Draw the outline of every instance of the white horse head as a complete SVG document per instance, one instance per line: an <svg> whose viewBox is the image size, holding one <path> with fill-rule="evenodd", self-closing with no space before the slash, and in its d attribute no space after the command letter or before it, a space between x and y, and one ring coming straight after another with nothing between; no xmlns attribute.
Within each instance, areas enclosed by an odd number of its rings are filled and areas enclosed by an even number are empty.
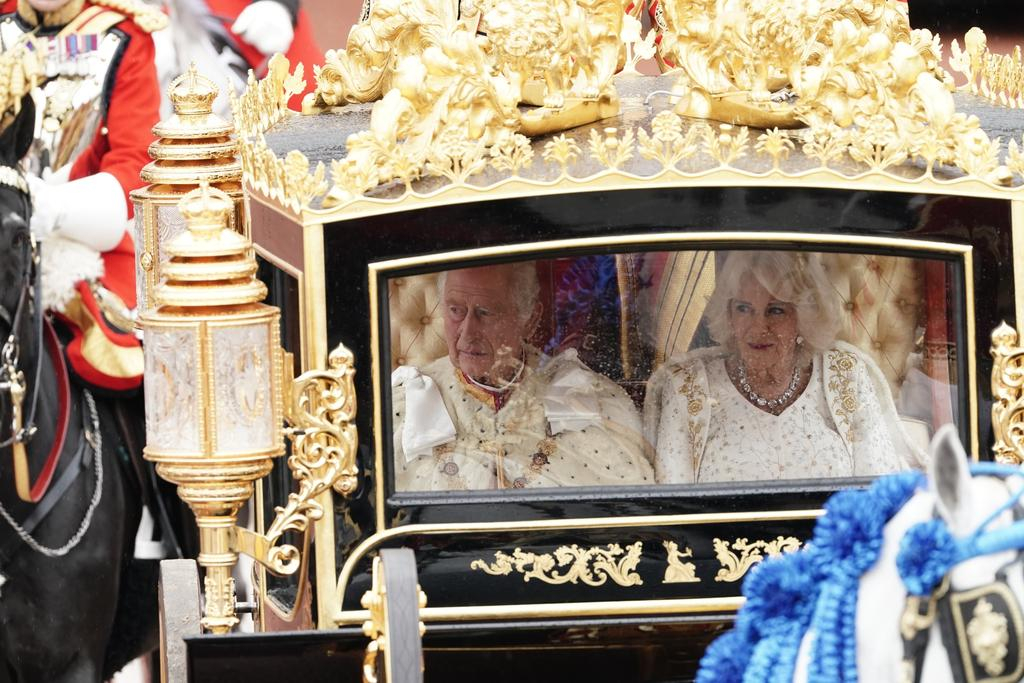
<svg viewBox="0 0 1024 683"><path fill-rule="evenodd" d="M1019 469L982 462L972 469L952 427L946 427L933 438L928 481L910 472L878 480L868 491L844 492L831 499L806 551L763 564L743 587L749 602L739 614L735 630L712 645L703 661L697 682L792 680L799 682L942 683L966 680L962 673L954 677L953 666L974 667L974 680L1007 681L1021 679L1023 632L1019 616L985 613L989 620L978 619L969 648L965 632L971 620L969 609L981 603L969 593L999 583L1008 603L1024 604L1024 574L1017 555L1024 546L1024 522L1014 522L1021 512L1024 477ZM939 623L959 608L962 647L942 638ZM947 626L955 626L958 619L947 618Z"/></svg>
<svg viewBox="0 0 1024 683"><path fill-rule="evenodd" d="M917 492L885 527L883 550L876 565L861 578L856 623L858 650L857 663L861 681L903 683L904 646L900 631L900 621L907 604L908 590L897 569L897 558L902 540L911 527L939 516L955 539L967 539L984 525L987 532L1008 528L1013 523L1014 511L1004 505L1019 492L1024 483L1021 475L999 476L971 476L967 458L951 426L937 433L932 443L928 490ZM996 582L1001 569L1015 560L1018 551L1010 549L969 558L954 565L948 576L948 589L954 592L962 592ZM920 680L935 683L954 682L950 658L939 632L939 624L933 623L928 630L928 645L924 656ZM1009 573L1007 580L1019 603L1024 601L1024 588L1019 571ZM995 518L985 523L995 512Z"/></svg>

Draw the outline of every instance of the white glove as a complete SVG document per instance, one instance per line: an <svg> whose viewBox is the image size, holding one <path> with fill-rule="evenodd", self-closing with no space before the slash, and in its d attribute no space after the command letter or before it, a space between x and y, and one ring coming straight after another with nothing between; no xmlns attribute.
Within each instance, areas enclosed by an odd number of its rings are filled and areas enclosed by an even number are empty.
<svg viewBox="0 0 1024 683"><path fill-rule="evenodd" d="M279 52L284 53L290 46L294 36L291 15L284 6L274 0L258 0L247 7L240 13L230 30L265 55L269 56Z"/></svg>
<svg viewBox="0 0 1024 683"><path fill-rule="evenodd" d="M102 253L113 248L123 239L127 222L127 207L122 187L112 174L101 172L84 178L60 184L52 184L33 175L28 177L32 198L33 208L31 228L37 239L44 239L52 233L77 241Z"/></svg>

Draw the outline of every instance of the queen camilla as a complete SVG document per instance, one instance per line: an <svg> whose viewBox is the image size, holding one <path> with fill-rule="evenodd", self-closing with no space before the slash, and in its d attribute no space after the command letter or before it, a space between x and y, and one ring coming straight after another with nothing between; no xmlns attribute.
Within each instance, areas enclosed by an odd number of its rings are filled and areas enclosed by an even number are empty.
<svg viewBox="0 0 1024 683"><path fill-rule="evenodd" d="M645 430L653 449L657 481L663 483L721 482L878 475L921 464L923 455L904 435L888 385L876 364L857 348L837 340L839 301L816 254L774 251L731 251L726 258L705 311L705 322L716 345L668 360L651 378L645 408Z"/></svg>

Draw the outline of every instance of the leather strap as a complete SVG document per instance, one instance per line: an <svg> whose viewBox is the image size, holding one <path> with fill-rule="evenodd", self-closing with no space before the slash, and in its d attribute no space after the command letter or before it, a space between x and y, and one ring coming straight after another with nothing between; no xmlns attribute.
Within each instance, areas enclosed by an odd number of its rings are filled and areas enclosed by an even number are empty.
<svg viewBox="0 0 1024 683"><path fill-rule="evenodd" d="M90 437L92 426L89 421L90 412L83 394L80 398L80 411L82 422L82 437L76 450L61 475L29 515L21 524L26 533L31 534L48 515L68 490L80 474L91 466L96 451ZM12 534L0 547L0 567L5 566L22 544L20 537ZM65 420L65 434L68 421Z"/></svg>
<svg viewBox="0 0 1024 683"><path fill-rule="evenodd" d="M21 442L12 443L16 487L19 498L29 502L38 503L46 493L51 481L64 446L69 424L70 387L66 367L55 332L49 321L44 321L42 328L44 344L40 352L48 354L55 372L59 405L54 440L38 477L34 483L29 484L29 469L25 444ZM38 388L33 389L38 393Z"/></svg>
<svg viewBox="0 0 1024 683"><path fill-rule="evenodd" d="M57 429L52 446L39 476L31 490L31 500L36 503L44 496L50 484L66 440L70 419L70 386L68 373L55 331L49 321L45 321L43 327L46 352L49 356L55 373L59 403L56 425Z"/></svg>

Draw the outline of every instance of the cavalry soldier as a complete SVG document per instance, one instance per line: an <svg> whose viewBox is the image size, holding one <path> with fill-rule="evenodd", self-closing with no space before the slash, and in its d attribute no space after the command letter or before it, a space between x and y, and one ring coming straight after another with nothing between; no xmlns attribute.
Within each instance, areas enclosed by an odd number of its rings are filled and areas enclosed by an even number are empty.
<svg viewBox="0 0 1024 683"><path fill-rule="evenodd" d="M45 243L43 264L44 302L66 326L68 360L76 376L95 387L121 393L139 387L143 369L142 349L132 331L130 312L136 306L134 248L128 228L133 209L127 193L141 185L140 172L147 161L152 127L158 122L160 98L154 63L154 44L149 34L167 24L165 15L134 0L8 0L0 6L0 48L7 50L30 34L43 59L45 74L42 84L32 92L37 114L34 143L24 162L33 194L32 230Z"/></svg>

